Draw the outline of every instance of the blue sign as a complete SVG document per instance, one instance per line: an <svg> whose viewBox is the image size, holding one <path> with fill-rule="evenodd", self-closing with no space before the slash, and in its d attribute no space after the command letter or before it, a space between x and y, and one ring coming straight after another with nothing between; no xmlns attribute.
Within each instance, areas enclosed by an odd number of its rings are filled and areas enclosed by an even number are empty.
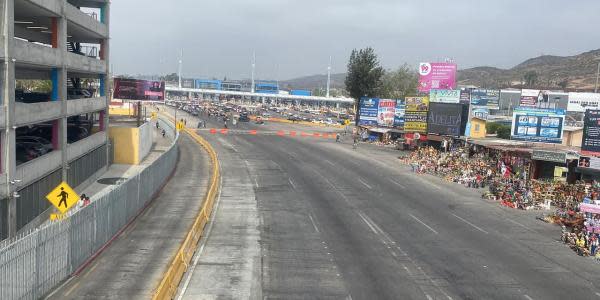
<svg viewBox="0 0 600 300"><path fill-rule="evenodd" d="M397 99L396 102L395 114L394 119L394 126L404 128L405 112L406 107L404 99Z"/></svg>
<svg viewBox="0 0 600 300"><path fill-rule="evenodd" d="M359 125L376 126L377 124L377 120L379 104L379 98L368 98L364 97L360 99L359 114Z"/></svg>
<svg viewBox="0 0 600 300"><path fill-rule="evenodd" d="M473 106L484 106L490 109L499 109L499 102L500 92L501 91L497 90L475 89L471 91L470 99Z"/></svg>
<svg viewBox="0 0 600 300"><path fill-rule="evenodd" d="M514 110L511 131L511 139L536 142L557 143L562 143L564 121L565 117L565 111L562 109L543 109L537 108L519 107Z"/></svg>

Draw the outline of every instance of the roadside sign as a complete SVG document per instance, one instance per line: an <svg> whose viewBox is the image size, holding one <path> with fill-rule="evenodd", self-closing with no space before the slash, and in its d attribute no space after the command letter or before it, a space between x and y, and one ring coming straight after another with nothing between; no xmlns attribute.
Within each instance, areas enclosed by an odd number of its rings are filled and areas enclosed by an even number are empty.
<svg viewBox="0 0 600 300"><path fill-rule="evenodd" d="M54 221L61 220L63 219L65 215L63 214L52 213L51 215L50 213L50 220Z"/></svg>
<svg viewBox="0 0 600 300"><path fill-rule="evenodd" d="M177 122L176 127L177 130L183 130L185 127L183 122Z"/></svg>
<svg viewBox="0 0 600 300"><path fill-rule="evenodd" d="M350 120L348 119L347 118L344 122L344 125L349 125L350 124Z"/></svg>
<svg viewBox="0 0 600 300"><path fill-rule="evenodd" d="M151 119L153 120L157 119L157 112L151 112Z"/></svg>
<svg viewBox="0 0 600 300"><path fill-rule="evenodd" d="M59 210L61 214L63 214L79 201L79 196L67 183L63 181L57 186L48 194L46 195L46 199L50 202Z"/></svg>

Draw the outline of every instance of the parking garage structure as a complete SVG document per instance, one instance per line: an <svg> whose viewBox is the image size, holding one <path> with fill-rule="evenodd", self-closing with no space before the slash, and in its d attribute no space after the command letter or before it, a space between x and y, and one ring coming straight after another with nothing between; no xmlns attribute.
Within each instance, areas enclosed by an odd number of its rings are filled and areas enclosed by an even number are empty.
<svg viewBox="0 0 600 300"><path fill-rule="evenodd" d="M63 180L74 187L85 185L105 170L109 162L108 116L109 72L109 26L110 4L108 0L2 0L0 4L0 102L4 108L0 114L0 240L43 222L52 209L44 196ZM35 91L18 88L18 81L31 80L50 84L47 90Z"/></svg>

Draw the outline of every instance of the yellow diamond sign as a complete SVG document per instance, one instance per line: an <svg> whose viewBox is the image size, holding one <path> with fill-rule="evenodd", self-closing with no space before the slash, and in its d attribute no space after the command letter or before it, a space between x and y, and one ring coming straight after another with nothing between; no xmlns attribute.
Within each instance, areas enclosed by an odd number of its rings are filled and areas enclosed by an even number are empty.
<svg viewBox="0 0 600 300"><path fill-rule="evenodd" d="M75 191L65 182L63 181L48 194L46 195L46 199L52 203L61 213L64 213L70 209L74 205L79 201L79 197Z"/></svg>

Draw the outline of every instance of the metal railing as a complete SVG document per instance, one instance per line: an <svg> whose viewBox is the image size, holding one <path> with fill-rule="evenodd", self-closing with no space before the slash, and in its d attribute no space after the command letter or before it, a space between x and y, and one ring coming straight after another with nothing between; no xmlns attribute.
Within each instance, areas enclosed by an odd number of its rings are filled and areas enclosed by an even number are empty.
<svg viewBox="0 0 600 300"><path fill-rule="evenodd" d="M117 187L65 219L55 222L7 245L0 249L0 299L37 299L47 294L55 287L81 268L128 224L145 207L166 181L176 166L178 153L177 136L170 148L154 162L135 176L129 178ZM167 122L161 121L161 126L173 126Z"/></svg>

